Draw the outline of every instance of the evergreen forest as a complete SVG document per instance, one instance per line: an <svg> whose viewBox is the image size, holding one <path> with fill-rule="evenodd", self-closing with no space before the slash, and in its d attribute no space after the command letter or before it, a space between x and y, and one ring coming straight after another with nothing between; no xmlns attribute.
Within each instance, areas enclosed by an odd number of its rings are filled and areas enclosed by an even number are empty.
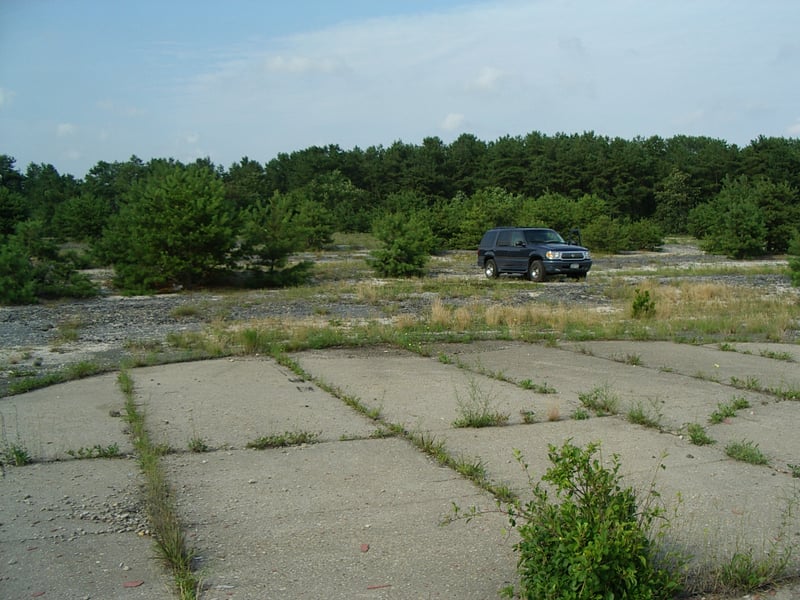
<svg viewBox="0 0 800 600"><path fill-rule="evenodd" d="M281 154L264 163L246 157L227 167L202 159L188 164L169 158L96 163L81 179L58 172L51 164L30 164L22 169L11 154L0 154L0 304L28 303L54 297L87 297L98 292L80 270L89 266L114 266L116 287L128 294L219 285L262 287L290 285L307 280L313 265L290 259L296 253L326 248L337 232L372 232L383 246L369 259L378 274L389 276L422 275L429 254L451 249L474 249L486 229L499 225L548 226L564 233L578 226L584 244L596 253L659 249L667 235L695 236L706 251L741 258L800 252L800 138L759 137L743 148L715 138L683 136L622 139L592 134L531 134L485 141L465 133L449 144L434 136L419 144L402 143L345 150L334 144Z"/></svg>

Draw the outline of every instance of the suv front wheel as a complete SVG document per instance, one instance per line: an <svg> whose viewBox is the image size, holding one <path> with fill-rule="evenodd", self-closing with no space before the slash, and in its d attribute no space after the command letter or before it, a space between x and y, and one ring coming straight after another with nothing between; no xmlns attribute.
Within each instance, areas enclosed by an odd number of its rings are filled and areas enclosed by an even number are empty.
<svg viewBox="0 0 800 600"><path fill-rule="evenodd" d="M529 280L536 282L541 282L545 280L546 274L543 262L540 260L534 260L529 263L527 274Z"/></svg>
<svg viewBox="0 0 800 600"><path fill-rule="evenodd" d="M495 261L490 259L485 262L484 271L487 278L498 278L498 273Z"/></svg>

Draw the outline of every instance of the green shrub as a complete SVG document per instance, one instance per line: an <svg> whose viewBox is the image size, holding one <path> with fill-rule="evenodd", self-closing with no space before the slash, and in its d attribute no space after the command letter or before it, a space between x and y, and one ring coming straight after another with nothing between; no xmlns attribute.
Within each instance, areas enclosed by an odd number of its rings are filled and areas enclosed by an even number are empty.
<svg viewBox="0 0 800 600"><path fill-rule="evenodd" d="M652 221L647 219L643 219L629 223L625 226L628 242L628 249L633 250L640 250L655 251L664 245L663 233L658 225Z"/></svg>
<svg viewBox="0 0 800 600"><path fill-rule="evenodd" d="M514 547L519 554L520 597L533 600L645 599L652 600L671 598L680 588L677 572L670 570L658 556L656 525L664 516L664 510L655 503L658 493L652 488L640 507L634 489L622 487L619 474L620 462L615 454L610 467L605 467L595 455L599 449L599 443L590 443L584 450L568 441L560 448L550 444L548 456L552 465L533 488L533 499L523 506L517 505L510 513L510 524L517 529L521 539ZM518 453L517 459L527 468Z"/></svg>
<svg viewBox="0 0 800 600"><path fill-rule="evenodd" d="M793 286L800 286L800 232L796 232L792 240L788 250L790 257L788 263L790 271L790 275Z"/></svg>
<svg viewBox="0 0 800 600"><path fill-rule="evenodd" d="M15 239L10 237L5 240L0 239L0 304L28 304L36 301L35 291L34 270L27 250Z"/></svg>
<svg viewBox="0 0 800 600"><path fill-rule="evenodd" d="M387 214L377 220L374 226L375 236L383 242L383 247L372 252L367 262L381 276L399 277L410 276L422 276L425 272L434 244L433 234L425 212L419 212L411 215L400 213Z"/></svg>
<svg viewBox="0 0 800 600"><path fill-rule="evenodd" d="M655 314L655 302L648 290L644 290L636 289L634 299L632 305L632 314L633 318L652 318Z"/></svg>

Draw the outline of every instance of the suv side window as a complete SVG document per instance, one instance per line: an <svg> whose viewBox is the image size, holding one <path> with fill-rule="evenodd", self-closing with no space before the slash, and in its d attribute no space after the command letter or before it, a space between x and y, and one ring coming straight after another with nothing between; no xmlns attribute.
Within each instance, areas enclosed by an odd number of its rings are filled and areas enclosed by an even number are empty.
<svg viewBox="0 0 800 600"><path fill-rule="evenodd" d="M511 246L511 237L512 231L501 231L498 236L497 242L497 246Z"/></svg>
<svg viewBox="0 0 800 600"><path fill-rule="evenodd" d="M512 246L525 246L525 239L523 234L521 231L515 230L512 235Z"/></svg>

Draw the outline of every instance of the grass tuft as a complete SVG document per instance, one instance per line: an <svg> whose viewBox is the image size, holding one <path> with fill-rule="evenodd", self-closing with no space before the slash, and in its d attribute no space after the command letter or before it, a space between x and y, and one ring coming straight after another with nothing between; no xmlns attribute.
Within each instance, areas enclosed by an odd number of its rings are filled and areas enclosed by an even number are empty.
<svg viewBox="0 0 800 600"><path fill-rule="evenodd" d="M290 432L288 431L281 434L266 436L262 436L246 444L247 448L262 450L272 448L278 448L317 443L321 432L314 432L300 431Z"/></svg>
<svg viewBox="0 0 800 600"><path fill-rule="evenodd" d="M687 431L691 443L698 446L709 445L715 443L713 439L708 434L705 428L701 425L697 423L692 423L687 426Z"/></svg>
<svg viewBox="0 0 800 600"><path fill-rule="evenodd" d="M758 445L751 441L742 441L740 442L732 442L727 445L725 449L726 454L733 459L755 465L765 465L769 462L767 457L763 454Z"/></svg>
<svg viewBox="0 0 800 600"><path fill-rule="evenodd" d="M608 384L598 386L587 392L579 393L578 397L584 407L599 416L613 415L617 414L618 410L619 399L613 392Z"/></svg>
<svg viewBox="0 0 800 600"><path fill-rule="evenodd" d="M490 394L483 391L474 379L470 379L468 386L469 398L465 400L457 398L459 417L453 421L452 426L458 428L465 428L470 427L477 428L506 425L510 416L497 410L493 406L493 400Z"/></svg>

